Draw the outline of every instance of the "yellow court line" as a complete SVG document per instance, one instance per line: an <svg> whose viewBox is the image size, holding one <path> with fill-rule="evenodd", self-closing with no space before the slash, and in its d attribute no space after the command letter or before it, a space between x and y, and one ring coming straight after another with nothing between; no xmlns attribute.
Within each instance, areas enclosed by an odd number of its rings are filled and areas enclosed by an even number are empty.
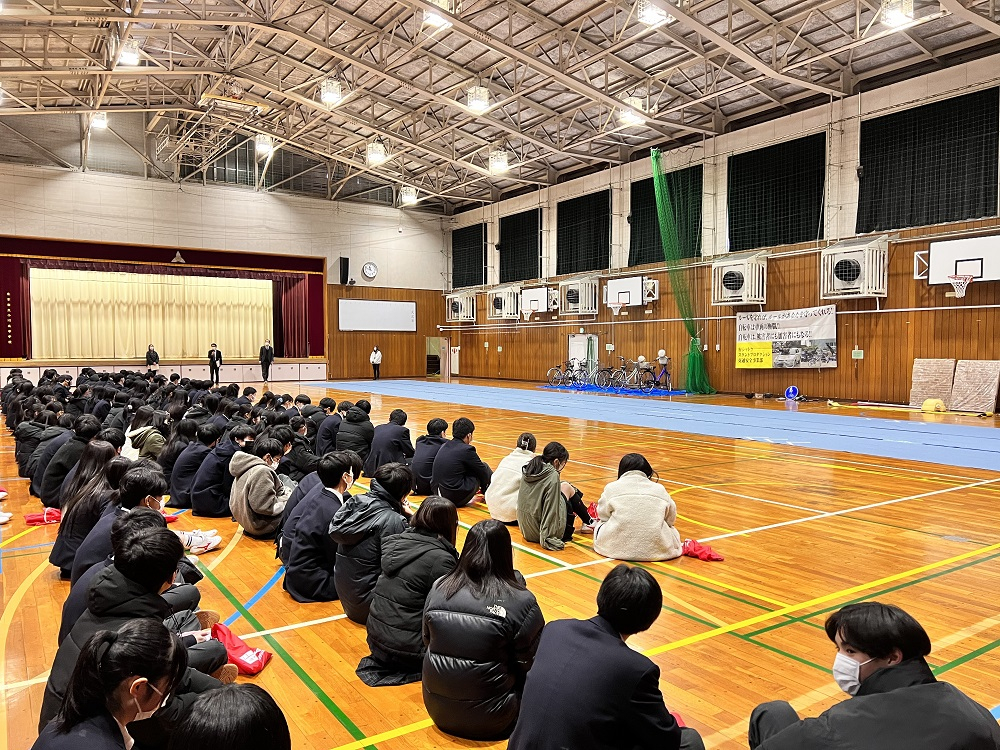
<svg viewBox="0 0 1000 750"><path fill-rule="evenodd" d="M391 730L386 732L338 746L333 750L359 750L380 742L384 742L408 734L433 726L433 722L430 718L420 721Z"/></svg>
<svg viewBox="0 0 1000 750"><path fill-rule="evenodd" d="M32 526L16 534L0 544L0 548L4 547L16 540L42 527L38 526Z"/></svg>
<svg viewBox="0 0 1000 750"><path fill-rule="evenodd" d="M837 599L842 598L938 568L1000 549L1000 542L933 563L818 597L798 604L786 606L782 608L718 628L707 631L644 651L644 655L651 656L670 651L707 640L715 637L819 605Z"/></svg>
<svg viewBox="0 0 1000 750"><path fill-rule="evenodd" d="M695 606L688 601L680 597L674 595L667 591L663 591L661 586L662 597L672 602L677 606L686 610L702 618L719 626L723 626L725 622Z"/></svg>
<svg viewBox="0 0 1000 750"><path fill-rule="evenodd" d="M235 548L238 542L243 535L244 531L243 526L238 526L238 529L231 540L220 554L206 566L210 571L214 571L221 563Z"/></svg>
<svg viewBox="0 0 1000 750"><path fill-rule="evenodd" d="M678 566L668 566L662 563L655 563L677 574L689 577L738 593L781 607L789 606L787 603L759 594L732 585L700 574L694 573Z"/></svg>
<svg viewBox="0 0 1000 750"><path fill-rule="evenodd" d="M6 662L7 640L14 618L18 611L21 602L34 583L51 566L47 560L38 565L36 569L30 573L14 592L10 599L5 603L3 612L0 616L0 679L6 679ZM7 700L0 700L0 750L8 750L8 736L9 726L7 714Z"/></svg>
<svg viewBox="0 0 1000 750"><path fill-rule="evenodd" d="M734 530L733 530L707 523L698 521L677 513L677 518L689 523L728 533L734 533Z"/></svg>
<svg viewBox="0 0 1000 750"><path fill-rule="evenodd" d="M37 684L41 684L47 682L50 672L49 670L34 678L17 682L4 684L0 684L0 690L9 692L13 692Z"/></svg>

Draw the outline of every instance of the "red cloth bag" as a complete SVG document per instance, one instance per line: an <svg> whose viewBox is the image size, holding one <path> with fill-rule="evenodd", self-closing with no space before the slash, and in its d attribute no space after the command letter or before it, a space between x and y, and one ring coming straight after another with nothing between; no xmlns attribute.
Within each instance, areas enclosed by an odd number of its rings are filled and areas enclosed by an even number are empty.
<svg viewBox="0 0 1000 750"><path fill-rule="evenodd" d="M260 648L254 649L249 647L224 624L216 623L212 628L212 637L223 643L227 651L229 662L236 665L241 675L250 676L259 674L269 662L273 655L269 652Z"/></svg>
<svg viewBox="0 0 1000 750"><path fill-rule="evenodd" d="M43 512L26 514L24 518L27 526L39 526L60 523L61 519L61 512L59 509L45 508Z"/></svg>

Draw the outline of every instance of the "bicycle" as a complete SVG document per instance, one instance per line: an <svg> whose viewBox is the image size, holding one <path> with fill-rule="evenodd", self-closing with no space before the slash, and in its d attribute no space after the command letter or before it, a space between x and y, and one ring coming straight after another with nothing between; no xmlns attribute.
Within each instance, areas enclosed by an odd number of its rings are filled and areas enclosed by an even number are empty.
<svg viewBox="0 0 1000 750"><path fill-rule="evenodd" d="M549 385L554 387L565 386L575 386L582 376L581 373L585 372L577 359L573 358L565 362L560 366L555 366L549 369L546 374L546 378Z"/></svg>
<svg viewBox="0 0 1000 750"><path fill-rule="evenodd" d="M636 388L645 393L651 392L655 386L656 379L650 367L642 367L636 362L619 355L622 364L611 372L611 388L618 390L629 388Z"/></svg>

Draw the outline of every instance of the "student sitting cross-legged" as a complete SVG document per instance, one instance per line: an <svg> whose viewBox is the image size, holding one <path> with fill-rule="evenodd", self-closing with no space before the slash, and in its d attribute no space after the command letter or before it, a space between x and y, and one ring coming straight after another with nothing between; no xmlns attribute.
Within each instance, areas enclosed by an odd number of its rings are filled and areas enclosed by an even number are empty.
<svg viewBox="0 0 1000 750"><path fill-rule="evenodd" d="M896 606L873 602L850 604L829 616L825 624L826 636L835 644L837 651L832 670L834 680L851 698L834 706L815 718L801 719L791 705L783 700L760 704L751 714L748 745L759 750L840 750L846 748L877 748L881 750L994 750L1000 747L1000 728L990 712L950 684L937 681L925 659L931 651L931 641L925 630L914 618Z"/></svg>
<svg viewBox="0 0 1000 750"><path fill-rule="evenodd" d="M495 519L487 519L474 525L468 532L457 568L434 585L427 599L423 620L423 640L426 647L422 676L423 699L426 709L437 727L446 733L470 740L500 740L509 736L517 719L525 677L531 668L545 621L535 597L527 588L523 577L514 569L510 533L505 525ZM546 749L560 746L538 745Z"/></svg>
<svg viewBox="0 0 1000 750"><path fill-rule="evenodd" d="M414 454L414 448L411 441L409 429L405 427L407 415L403 409L393 409L390 415L388 423L375 427L370 453L365 461L364 470L366 476L373 476L379 466L389 463L402 463L409 464Z"/></svg>
<svg viewBox="0 0 1000 750"><path fill-rule="evenodd" d="M169 489L170 498L169 503L170 507L179 508L191 508L193 486L198 470L209 454L216 446L224 431L212 424L202 424L197 429L197 439L189 442L176 458L172 468Z"/></svg>
<svg viewBox="0 0 1000 750"><path fill-rule="evenodd" d="M376 584L367 622L367 641L372 654L362 660L356 672L368 686L399 685L420 680L425 649L422 638L421 623L427 596L436 580L454 570L458 561L458 553L455 547L458 524L458 512L454 504L443 498L432 495L422 502L405 532L386 539L381 560L381 574Z"/></svg>
<svg viewBox="0 0 1000 750"><path fill-rule="evenodd" d="M501 460L493 474L489 488L485 492L486 505L492 517L505 523L517 523L517 505L522 476L522 469L535 455L537 441L533 433L525 432L518 437L515 449Z"/></svg>
<svg viewBox="0 0 1000 750"><path fill-rule="evenodd" d="M133 741L130 734L140 722L158 713L166 700L177 693L186 672L187 653L176 636L154 618L128 620L115 629L98 630L83 644L65 688L65 695L54 718L43 727L40 735L32 746L32 750L121 750Z"/></svg>
<svg viewBox="0 0 1000 750"><path fill-rule="evenodd" d="M409 467L393 463L384 465L377 470L367 493L354 496L347 500L334 517L329 528L330 538L338 545L335 569L335 586L346 613L351 620L362 624L366 623L376 583L379 575L383 549L387 538L404 531L408 526L409 508L405 501L412 485L412 475Z"/></svg>
<svg viewBox="0 0 1000 750"><path fill-rule="evenodd" d="M284 561L286 568L282 586L297 602L331 601L338 598L335 580L337 545L331 538L329 531L332 520L342 506L355 478L354 469L355 461L360 464L357 454L347 451L334 451L322 457L316 470L320 483L316 490L307 494L296 506L282 528L279 555Z"/></svg>
<svg viewBox="0 0 1000 750"><path fill-rule="evenodd" d="M212 450L205 455L192 481L189 495L193 515L217 518L230 518L229 502L234 478L229 469L234 456L253 443L255 431L247 425L238 425L226 436L222 436Z"/></svg>
<svg viewBox="0 0 1000 750"><path fill-rule="evenodd" d="M414 476L413 490L418 495L430 495L434 493L431 485L434 460L439 450L447 441L445 435L448 425L444 419L438 418L432 418L426 425L427 434L417 438L414 448L414 454L410 465Z"/></svg>
<svg viewBox="0 0 1000 750"><path fill-rule="evenodd" d="M524 465L517 503L517 520L525 540L538 543L545 549L561 551L574 534L574 515L579 516L583 522L582 531L589 532L593 530L594 525L582 500L583 493L568 482L560 481L560 474L569 462L569 453L563 445L557 442L549 442L541 453Z"/></svg>
<svg viewBox="0 0 1000 750"><path fill-rule="evenodd" d="M661 613L662 593L656 580L645 570L619 564L604 580L597 595L598 615L588 620L557 620L546 625L525 684L518 720L508 747L512 750L543 748L571 748L575 750L603 750L613 748L672 750L704 750L703 742L695 730L680 727L665 705L659 687L660 669L652 660L625 645L628 637L649 629Z"/></svg>
<svg viewBox="0 0 1000 750"><path fill-rule="evenodd" d="M656 474L645 457L637 453L629 453L621 458L618 470L618 479L607 485L597 503L599 522L595 529L594 550L603 556L625 561L660 561L673 559L682 555L682 545L679 533L674 526L677 514L676 505L662 484L652 478Z"/></svg>
<svg viewBox="0 0 1000 750"><path fill-rule="evenodd" d="M247 535L254 538L270 539L275 536L289 492L276 473L276 468L285 451L281 441L271 438L258 438L254 443L254 453L240 452L234 455L230 463L230 471L235 478L230 495L230 509L234 518L242 525Z"/></svg>
<svg viewBox="0 0 1000 750"><path fill-rule="evenodd" d="M461 417L452 424L452 438L439 448L434 460L431 483L434 493L450 500L458 507L463 507L473 501L482 499L481 494L487 490L491 482L492 472L489 466L481 460L472 444L475 426L471 419Z"/></svg>

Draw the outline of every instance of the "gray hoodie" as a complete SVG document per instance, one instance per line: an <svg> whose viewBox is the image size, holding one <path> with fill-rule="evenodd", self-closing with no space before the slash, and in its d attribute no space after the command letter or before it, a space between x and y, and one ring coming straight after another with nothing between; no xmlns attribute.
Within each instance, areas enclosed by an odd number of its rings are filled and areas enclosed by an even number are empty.
<svg viewBox="0 0 1000 750"><path fill-rule="evenodd" d="M260 538L273 538L280 524L282 512L290 493L280 480L275 470L266 464L263 459L248 453L236 452L229 465L230 473L235 477L230 497L230 509L234 517L249 536Z"/></svg>

